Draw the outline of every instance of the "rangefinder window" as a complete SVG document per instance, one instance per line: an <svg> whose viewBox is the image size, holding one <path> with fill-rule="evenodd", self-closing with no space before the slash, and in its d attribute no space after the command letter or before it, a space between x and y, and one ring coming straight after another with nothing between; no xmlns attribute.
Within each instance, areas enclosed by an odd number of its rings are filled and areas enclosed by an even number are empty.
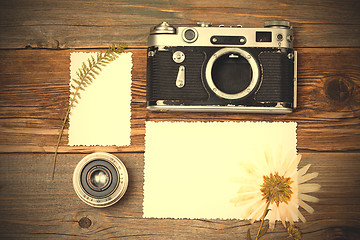
<svg viewBox="0 0 360 240"><path fill-rule="evenodd" d="M256 42L272 42L272 33L270 32L256 32Z"/></svg>
<svg viewBox="0 0 360 240"><path fill-rule="evenodd" d="M212 36L210 40L212 44L227 45L244 45L246 42L246 38L243 36Z"/></svg>

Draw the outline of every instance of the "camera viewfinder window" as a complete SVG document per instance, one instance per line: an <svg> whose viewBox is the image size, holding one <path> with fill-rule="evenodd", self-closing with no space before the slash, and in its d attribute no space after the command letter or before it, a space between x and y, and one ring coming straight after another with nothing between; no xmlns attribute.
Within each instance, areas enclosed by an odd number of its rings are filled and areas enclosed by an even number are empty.
<svg viewBox="0 0 360 240"><path fill-rule="evenodd" d="M186 41L195 41L196 37L196 32L194 30L190 29L186 30L184 33L184 37Z"/></svg>
<svg viewBox="0 0 360 240"><path fill-rule="evenodd" d="M270 32L256 32L256 42L271 42L272 40L272 33Z"/></svg>

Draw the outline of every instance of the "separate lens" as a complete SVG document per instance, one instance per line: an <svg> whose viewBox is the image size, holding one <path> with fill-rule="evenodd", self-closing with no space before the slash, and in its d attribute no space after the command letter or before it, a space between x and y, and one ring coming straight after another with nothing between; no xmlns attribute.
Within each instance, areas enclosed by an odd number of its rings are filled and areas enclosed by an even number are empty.
<svg viewBox="0 0 360 240"><path fill-rule="evenodd" d="M114 204L119 200L120 200L125 193L128 185L128 176L127 171L123 163L114 155L107 153L95 153L86 156L80 161L75 169L73 177L73 183L75 191L81 200L93 207L106 207Z"/></svg>
<svg viewBox="0 0 360 240"><path fill-rule="evenodd" d="M223 55L216 60L213 65L212 72L211 71L213 81L216 87L221 91L228 94L235 94L243 91L249 86L252 79L252 70L250 65L248 61L239 54L235 53L229 53Z"/></svg>

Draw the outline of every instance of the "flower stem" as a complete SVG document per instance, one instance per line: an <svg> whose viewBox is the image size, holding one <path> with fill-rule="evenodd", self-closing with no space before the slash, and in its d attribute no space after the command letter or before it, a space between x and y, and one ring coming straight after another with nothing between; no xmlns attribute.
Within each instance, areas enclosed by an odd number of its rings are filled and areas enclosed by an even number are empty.
<svg viewBox="0 0 360 240"><path fill-rule="evenodd" d="M270 201L268 201L263 214L261 218L261 223L256 236L255 240L258 240L259 238L260 233L264 222L264 219L268 212L269 204L270 206Z"/></svg>

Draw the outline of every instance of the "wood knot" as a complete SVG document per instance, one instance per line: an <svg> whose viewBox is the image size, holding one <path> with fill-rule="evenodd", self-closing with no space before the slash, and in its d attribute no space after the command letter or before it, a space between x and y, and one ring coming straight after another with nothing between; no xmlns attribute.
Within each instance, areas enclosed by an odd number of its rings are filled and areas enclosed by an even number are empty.
<svg viewBox="0 0 360 240"><path fill-rule="evenodd" d="M79 226L82 228L89 228L91 226L92 222L88 217L82 217L78 222Z"/></svg>
<svg viewBox="0 0 360 240"><path fill-rule="evenodd" d="M325 93L328 99L329 99L333 102L341 104L346 102L350 100L354 84L350 81L341 77L337 78L332 78L328 80L325 84Z"/></svg>

